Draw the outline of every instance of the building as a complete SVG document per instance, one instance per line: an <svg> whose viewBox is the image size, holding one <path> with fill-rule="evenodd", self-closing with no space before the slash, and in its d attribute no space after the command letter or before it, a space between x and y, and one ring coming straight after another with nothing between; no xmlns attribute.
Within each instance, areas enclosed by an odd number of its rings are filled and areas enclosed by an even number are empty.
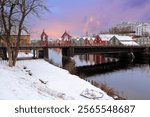
<svg viewBox="0 0 150 117"><path fill-rule="evenodd" d="M21 45L25 45L23 46L28 45L30 44L30 35L21 35L20 44ZM11 41L13 45L16 45L17 41L17 35L11 35Z"/></svg>
<svg viewBox="0 0 150 117"><path fill-rule="evenodd" d="M93 45L103 45L103 42L99 35L97 35L94 40L93 43Z"/></svg>
<svg viewBox="0 0 150 117"><path fill-rule="evenodd" d="M116 25L112 28L113 30L113 28L117 30L116 32L118 32L118 34L133 35L143 36L148 35L146 36L150 35L150 23L138 22L123 22L121 23Z"/></svg>
<svg viewBox="0 0 150 117"><path fill-rule="evenodd" d="M103 43L101 44L105 45L108 45L108 43L110 40L114 35L110 34L100 34L99 36L101 39Z"/></svg>
<svg viewBox="0 0 150 117"><path fill-rule="evenodd" d="M143 23L139 25L138 24L136 34L140 36L149 36L150 34L150 23Z"/></svg>
<svg viewBox="0 0 150 117"><path fill-rule="evenodd" d="M30 35L21 35L20 39L21 37L20 41L20 45L29 45L30 43ZM17 43L17 35L11 35L10 39L11 41L12 46L15 46ZM5 42L1 39L0 38L0 43L5 45Z"/></svg>
<svg viewBox="0 0 150 117"><path fill-rule="evenodd" d="M83 36L84 44L82 45L86 45L89 46L94 44L94 42L95 38L91 36L85 36L84 38Z"/></svg>
<svg viewBox="0 0 150 117"><path fill-rule="evenodd" d="M121 23L116 25L117 28L122 29L124 28L125 30L125 28L129 30L130 31L136 31L137 30L137 26L141 24L140 22L123 22Z"/></svg>
<svg viewBox="0 0 150 117"><path fill-rule="evenodd" d="M109 40L108 44L111 45L116 45L120 46L118 45L132 46L139 46L139 44L135 42L132 38L133 37L127 36L123 36L115 35Z"/></svg>
<svg viewBox="0 0 150 117"><path fill-rule="evenodd" d="M139 38L134 38L135 42L142 46L150 46L150 37L137 37Z"/></svg>
<svg viewBox="0 0 150 117"><path fill-rule="evenodd" d="M20 46L27 46L31 43L30 40L30 35L21 35L20 40ZM12 41L10 41L12 46L16 46L17 42L17 35L11 35L10 40ZM31 51L29 50L20 50L20 52L30 53L29 52ZM0 44L5 45L7 44L1 39L0 40Z"/></svg>

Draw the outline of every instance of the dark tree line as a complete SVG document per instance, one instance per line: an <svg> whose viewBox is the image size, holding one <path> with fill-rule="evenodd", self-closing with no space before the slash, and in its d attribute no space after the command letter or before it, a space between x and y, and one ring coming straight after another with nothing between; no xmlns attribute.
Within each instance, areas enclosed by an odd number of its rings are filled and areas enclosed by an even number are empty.
<svg viewBox="0 0 150 117"><path fill-rule="evenodd" d="M113 34L125 34L134 33L136 32L132 30L130 26L126 27L114 27L109 30L110 33Z"/></svg>

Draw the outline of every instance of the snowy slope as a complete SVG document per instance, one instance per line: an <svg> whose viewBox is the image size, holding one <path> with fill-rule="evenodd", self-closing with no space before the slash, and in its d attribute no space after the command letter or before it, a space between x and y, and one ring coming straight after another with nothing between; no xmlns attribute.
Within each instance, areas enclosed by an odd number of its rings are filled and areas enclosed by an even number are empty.
<svg viewBox="0 0 150 117"><path fill-rule="evenodd" d="M56 100L61 99L68 100L73 99L77 100L88 99L80 95L81 94L83 90L89 89L103 93L104 95L101 99L105 100L109 99L113 99L111 97L107 96L107 94L89 83L85 81L74 75L69 74L69 72L60 68L54 66L50 64L43 60L23 60L21 61L17 61L17 65L15 67L11 68L6 65L9 64L5 61L0 61L0 99L3 100L7 99L20 100Z"/></svg>

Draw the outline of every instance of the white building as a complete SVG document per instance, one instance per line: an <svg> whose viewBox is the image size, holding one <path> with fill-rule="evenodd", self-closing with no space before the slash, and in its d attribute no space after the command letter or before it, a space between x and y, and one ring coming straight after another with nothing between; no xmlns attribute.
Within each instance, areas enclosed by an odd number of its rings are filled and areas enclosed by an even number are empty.
<svg viewBox="0 0 150 117"><path fill-rule="evenodd" d="M137 37L139 38L134 38L134 39L139 45L144 46L150 46L150 37Z"/></svg>
<svg viewBox="0 0 150 117"><path fill-rule="evenodd" d="M136 34L140 36L150 34L150 23L143 23L139 25L138 24Z"/></svg>
<svg viewBox="0 0 150 117"><path fill-rule="evenodd" d="M116 25L115 27L117 27L119 29L123 29L124 28L129 29L129 31L135 32L134 35L143 36L150 34L150 23L138 22L123 22L121 23Z"/></svg>
<svg viewBox="0 0 150 117"><path fill-rule="evenodd" d="M129 28L131 32L132 31L136 31L137 30L137 26L141 24L138 22L122 22L121 24L117 24L116 27L120 29L123 28Z"/></svg>

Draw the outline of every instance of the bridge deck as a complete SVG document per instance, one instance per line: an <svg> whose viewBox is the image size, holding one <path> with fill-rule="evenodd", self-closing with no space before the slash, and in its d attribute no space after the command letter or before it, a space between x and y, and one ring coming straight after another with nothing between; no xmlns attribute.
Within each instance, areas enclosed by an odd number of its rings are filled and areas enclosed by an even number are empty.
<svg viewBox="0 0 150 117"><path fill-rule="evenodd" d="M121 46L123 45L118 46L106 45L100 45L88 46L84 45L86 46L69 45L47 45L49 46L41 45L37 45L31 44L29 45L21 45L19 48L19 50L35 50L42 49L47 50L49 48L61 48L62 50L62 54L65 56L71 56L79 54L94 53L100 52L101 53L125 53L123 52L127 53L129 52L138 53L146 53L150 54L150 47L146 46ZM0 49L5 48L6 48L5 46L1 46L0 44ZM13 46L12 48L17 48Z"/></svg>

